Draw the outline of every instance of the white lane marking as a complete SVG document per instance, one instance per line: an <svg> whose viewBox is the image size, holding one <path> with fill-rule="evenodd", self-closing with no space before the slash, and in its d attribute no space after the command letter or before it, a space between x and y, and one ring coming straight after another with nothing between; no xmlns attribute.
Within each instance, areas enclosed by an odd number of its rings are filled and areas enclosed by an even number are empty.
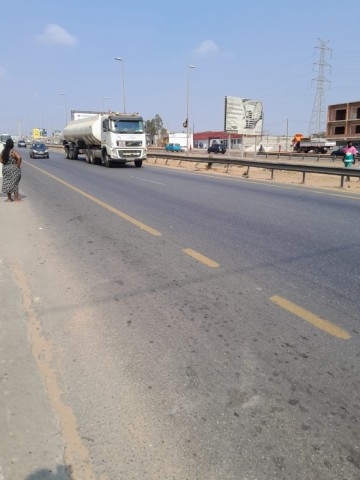
<svg viewBox="0 0 360 480"><path fill-rule="evenodd" d="M165 186L165 184L154 181L153 181L139 177L133 176L130 177L133 178L148 182L160 185Z"/></svg>

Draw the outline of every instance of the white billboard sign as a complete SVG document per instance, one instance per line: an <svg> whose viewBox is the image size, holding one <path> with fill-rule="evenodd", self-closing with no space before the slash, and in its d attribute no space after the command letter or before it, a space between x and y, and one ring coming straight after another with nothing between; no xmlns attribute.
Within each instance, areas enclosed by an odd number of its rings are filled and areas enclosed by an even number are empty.
<svg viewBox="0 0 360 480"><path fill-rule="evenodd" d="M261 135L263 128L263 106L261 101L254 100L230 96L225 96L225 113L224 132L235 133L246 135Z"/></svg>

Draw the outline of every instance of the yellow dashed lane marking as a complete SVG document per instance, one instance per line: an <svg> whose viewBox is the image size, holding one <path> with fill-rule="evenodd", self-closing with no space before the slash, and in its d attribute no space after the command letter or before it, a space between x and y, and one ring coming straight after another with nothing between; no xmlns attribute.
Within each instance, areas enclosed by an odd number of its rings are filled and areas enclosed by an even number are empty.
<svg viewBox="0 0 360 480"><path fill-rule="evenodd" d="M220 265L216 262L198 252L195 251L189 248L185 248L187 249L183 249L183 252L197 260L202 263L212 268L218 268Z"/></svg>
<svg viewBox="0 0 360 480"><path fill-rule="evenodd" d="M351 338L351 335L349 333L326 320L321 318L316 315L297 305L279 296L273 296L269 299L276 304L287 310L316 327L335 337L346 340Z"/></svg>
<svg viewBox="0 0 360 480"><path fill-rule="evenodd" d="M81 190L65 181L46 171L27 162L24 162L28 165L35 169L40 171L51 178L64 185L70 189L76 192L107 210L111 212L129 222L141 229L155 236L161 236L160 232L148 226L132 217L121 211L113 207L99 199Z"/></svg>
<svg viewBox="0 0 360 480"><path fill-rule="evenodd" d="M54 175L30 163L26 162L26 164L50 177L51 178L70 189L76 192L95 203L109 211L135 225L141 229L146 231L151 234L155 236L161 236L160 232L154 229L131 217L125 213L113 207L99 199L98 199L74 186ZM216 262L198 252L195 251L189 248L183 250L183 252L192 257L198 261L212 268L218 268L219 264Z"/></svg>

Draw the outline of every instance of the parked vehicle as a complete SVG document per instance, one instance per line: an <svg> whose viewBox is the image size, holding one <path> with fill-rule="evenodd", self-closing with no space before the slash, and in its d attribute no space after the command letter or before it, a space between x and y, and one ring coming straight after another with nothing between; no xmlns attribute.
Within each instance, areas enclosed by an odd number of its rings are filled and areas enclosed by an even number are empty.
<svg viewBox="0 0 360 480"><path fill-rule="evenodd" d="M64 129L63 135L64 139L63 142L66 159L76 160L79 154L85 153L87 163L96 164L102 164L110 168L114 164L125 164L133 161L136 167L141 167L143 161L147 156L146 137L143 118L139 114L101 113L94 113L84 118L79 118L70 122Z"/></svg>
<svg viewBox="0 0 360 480"><path fill-rule="evenodd" d="M35 157L42 158L49 158L49 152L47 147L44 143L40 142L34 142L31 146L29 152L30 159L31 158L37 158Z"/></svg>
<svg viewBox="0 0 360 480"><path fill-rule="evenodd" d="M20 148L26 148L26 142L23 140L19 140L17 145L19 149Z"/></svg>
<svg viewBox="0 0 360 480"><path fill-rule="evenodd" d="M308 153L312 152L316 154L326 154L330 150L336 146L336 142L332 141L322 138L302 138L294 143L294 151L300 153Z"/></svg>
<svg viewBox="0 0 360 480"><path fill-rule="evenodd" d="M9 138L11 138L11 135L9 134L0 134L0 149L2 150L5 146L6 140Z"/></svg>
<svg viewBox="0 0 360 480"><path fill-rule="evenodd" d="M224 144L214 143L213 144L209 146L207 150L209 154L210 153L220 153L225 154L226 152L226 148Z"/></svg>
<svg viewBox="0 0 360 480"><path fill-rule="evenodd" d="M181 152L185 151L185 147L182 147L180 144L176 143L170 143L166 145L165 148L166 151L175 152Z"/></svg>

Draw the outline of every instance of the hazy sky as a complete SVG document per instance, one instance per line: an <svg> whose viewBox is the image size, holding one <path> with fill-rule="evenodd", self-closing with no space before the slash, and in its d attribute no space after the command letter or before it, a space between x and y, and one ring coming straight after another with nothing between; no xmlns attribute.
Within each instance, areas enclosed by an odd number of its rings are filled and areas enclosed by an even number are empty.
<svg viewBox="0 0 360 480"><path fill-rule="evenodd" d="M224 99L227 95L262 100L264 107L264 130L272 134L285 134L287 123L290 135L296 132L307 133L316 92L316 82L312 81L318 75L319 38L325 41L332 52L325 58L331 67L326 70L325 108L329 104L360 100L360 35L359 30L360 0L304 0L300 1L272 0L175 1L167 0L107 1L85 0L12 0L2 11L1 31L0 82L1 103L0 116L0 133L29 133L31 128L62 129L65 123L65 102L68 108L68 118L71 109L123 111L122 66L114 57L123 57L127 112L139 112L147 120L159 113L166 127L173 131L182 131L187 109L187 81L189 73L189 97L190 125L195 131L224 130ZM197 68L189 70L189 64Z"/></svg>

